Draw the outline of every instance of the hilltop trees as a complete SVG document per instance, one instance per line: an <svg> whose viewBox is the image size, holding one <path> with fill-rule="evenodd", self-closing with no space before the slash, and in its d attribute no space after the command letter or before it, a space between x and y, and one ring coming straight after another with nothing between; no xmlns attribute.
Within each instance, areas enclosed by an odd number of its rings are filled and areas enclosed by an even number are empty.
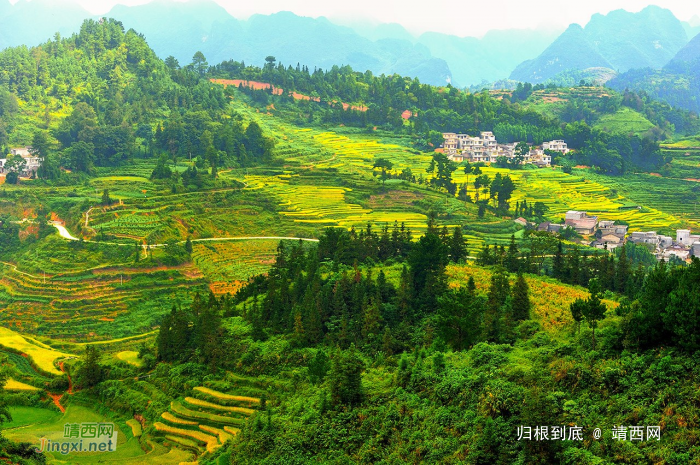
<svg viewBox="0 0 700 465"><path fill-rule="evenodd" d="M185 310L180 310L173 306L170 313L164 316L156 341L158 361L173 362L195 361L199 363L208 364L213 371L223 363L226 351L224 340L225 331L221 328L221 317L222 309L225 304L225 296L218 300L212 293L206 301L197 293L190 308Z"/></svg>
<svg viewBox="0 0 700 465"><path fill-rule="evenodd" d="M332 405L336 406L345 405L355 405L361 402L363 397L361 384L362 374L364 370L364 364L358 355L354 345L352 345L348 351L337 350L331 360L331 366L328 375L330 387L330 396Z"/></svg>
<svg viewBox="0 0 700 465"><path fill-rule="evenodd" d="M211 167L213 176L223 166L242 166L271 161L273 142L255 122L248 124L241 117L221 118L228 104L222 88L210 85L205 77L208 70L206 59L200 52L194 55L192 64L182 68L172 56L162 63L148 46L143 37L131 30L125 32L121 23L110 19L98 21L88 20L83 23L79 34L69 38L57 37L37 47L8 49L0 52L0 60L4 73L0 78L0 142L6 136L6 132L16 121L16 94L27 102L27 108L46 105L46 113L28 121L51 129L34 131L33 141L25 141L45 160L37 175L51 181L60 175L59 167L64 167L74 172L92 174L96 167L114 166L132 159L136 153L159 157L166 153L170 159L197 157L201 158L200 169ZM44 96L50 96L60 100L68 115L57 124L51 124L52 114ZM165 166L161 165L153 179L168 179ZM214 136L207 139L206 132Z"/></svg>
<svg viewBox="0 0 700 465"><path fill-rule="evenodd" d="M570 310L573 318L577 325L584 319L592 330L592 342L594 351L596 345L595 330L598 325L598 321L605 318L606 306L600 301L600 293L601 289L597 279L591 279L589 286L590 296L587 300L579 299L575 300L570 306Z"/></svg>
<svg viewBox="0 0 700 465"><path fill-rule="evenodd" d="M208 63L204 55L201 51L197 51L193 56L191 66L199 76L204 76L208 67Z"/></svg>
<svg viewBox="0 0 700 465"><path fill-rule="evenodd" d="M95 346L91 345L87 345L85 351L85 357L76 374L76 384L83 388L90 388L96 385L102 381L104 376L103 368L99 363L100 354Z"/></svg>
<svg viewBox="0 0 700 465"><path fill-rule="evenodd" d="M457 169L457 165L452 161L447 158L447 156L441 153L435 153L426 172L435 175L430 181L437 189L445 189L450 195L454 195L456 192L456 186L452 180L452 173Z"/></svg>
<svg viewBox="0 0 700 465"><path fill-rule="evenodd" d="M497 173L490 185L490 194L492 199L494 199L496 209L501 215L508 211L510 198L515 190L515 185L509 175L502 176L500 173Z"/></svg>

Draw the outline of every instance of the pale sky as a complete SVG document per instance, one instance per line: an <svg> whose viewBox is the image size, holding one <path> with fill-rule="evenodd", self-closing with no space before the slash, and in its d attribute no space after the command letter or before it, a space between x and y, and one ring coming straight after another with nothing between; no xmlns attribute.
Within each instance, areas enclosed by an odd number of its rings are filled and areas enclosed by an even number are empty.
<svg viewBox="0 0 700 465"><path fill-rule="evenodd" d="M534 28L549 25L560 29L574 23L585 25L594 13L605 14L618 8L636 13L651 3L670 10L681 20L688 21L694 16L700 16L700 3L696 0L659 0L652 2L648 0L489 0L318 0L214 0L225 8L236 18L244 19L256 13L267 14L283 11L291 11L300 16L318 17L322 16L343 22L360 19L368 19L377 23L399 23L415 35L427 31L438 31L460 36L481 36L490 29ZM129 5L148 3L149 0L75 0L95 15L105 13L114 5L118 3Z"/></svg>

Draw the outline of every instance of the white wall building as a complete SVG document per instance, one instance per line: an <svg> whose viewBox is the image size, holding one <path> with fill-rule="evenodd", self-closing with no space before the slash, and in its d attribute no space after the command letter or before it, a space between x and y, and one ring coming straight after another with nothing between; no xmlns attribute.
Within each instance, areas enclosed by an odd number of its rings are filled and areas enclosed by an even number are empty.
<svg viewBox="0 0 700 465"><path fill-rule="evenodd" d="M40 167L44 158L38 157L31 153L31 147L26 147L11 148L9 153L13 156L19 156L23 158L25 162L25 166L20 175L28 177L34 175ZM0 173L7 172L6 163L7 165L7 159L2 160L2 167Z"/></svg>
<svg viewBox="0 0 700 465"><path fill-rule="evenodd" d="M565 154L569 152L568 145L564 140L552 140L554 141L544 142L542 146L543 150L550 150L560 152Z"/></svg>
<svg viewBox="0 0 700 465"><path fill-rule="evenodd" d="M676 241L679 245L690 246L696 242L700 242L700 235L692 235L690 230L676 230L677 234Z"/></svg>

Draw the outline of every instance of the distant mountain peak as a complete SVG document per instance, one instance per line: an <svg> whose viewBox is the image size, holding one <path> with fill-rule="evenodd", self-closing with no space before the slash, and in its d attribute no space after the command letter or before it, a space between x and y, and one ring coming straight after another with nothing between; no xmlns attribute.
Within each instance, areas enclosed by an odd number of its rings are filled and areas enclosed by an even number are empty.
<svg viewBox="0 0 700 465"><path fill-rule="evenodd" d="M533 82L544 81L566 70L582 70L593 67L604 67L623 72L633 68L662 68L687 42L687 35L683 26L670 10L651 4L636 14L620 9L611 11L607 14L594 14L584 28L574 23L536 59L521 63L510 76L511 79Z"/></svg>

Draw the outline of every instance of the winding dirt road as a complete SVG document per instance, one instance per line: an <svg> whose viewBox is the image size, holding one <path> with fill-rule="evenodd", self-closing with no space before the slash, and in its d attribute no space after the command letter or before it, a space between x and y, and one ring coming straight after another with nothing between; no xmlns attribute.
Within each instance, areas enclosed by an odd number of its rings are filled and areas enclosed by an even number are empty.
<svg viewBox="0 0 700 465"><path fill-rule="evenodd" d="M192 242L224 241L245 240L298 240L310 242L318 242L318 239L295 237L271 236L244 236L242 237L221 237L209 238L193 239ZM75 237L61 224L54 222L48 223L58 230L60 236L68 240L77 241L81 239ZM133 247L134 243L126 244L88 240L84 242L112 245ZM163 247L167 244L151 244L143 247ZM179 241L181 244L187 241Z"/></svg>

